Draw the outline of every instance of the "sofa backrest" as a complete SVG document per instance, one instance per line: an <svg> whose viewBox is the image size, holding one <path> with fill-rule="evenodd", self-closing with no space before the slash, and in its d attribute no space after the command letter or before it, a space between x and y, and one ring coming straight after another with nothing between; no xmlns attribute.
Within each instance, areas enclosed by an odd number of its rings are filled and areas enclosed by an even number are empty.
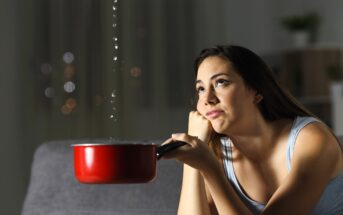
<svg viewBox="0 0 343 215"><path fill-rule="evenodd" d="M152 214L167 215L176 214L181 185L182 169L182 165L174 160L161 160L157 162L157 178L152 182L140 184L115 184L97 185L81 184L75 179L73 167L73 153L71 144L85 141L58 141L43 143L36 151L34 157L31 174L31 179L27 194L22 211L22 215L124 215L135 215L140 214L145 215Z"/></svg>

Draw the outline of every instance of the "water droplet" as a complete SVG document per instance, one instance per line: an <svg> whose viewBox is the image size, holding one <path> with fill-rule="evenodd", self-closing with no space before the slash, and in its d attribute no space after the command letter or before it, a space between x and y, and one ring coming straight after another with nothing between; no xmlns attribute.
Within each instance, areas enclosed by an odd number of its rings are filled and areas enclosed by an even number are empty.
<svg viewBox="0 0 343 215"><path fill-rule="evenodd" d="M119 1L117 0L113 0L113 6L112 4L113 13L112 15L114 19L113 18L114 22L112 23L113 31L112 39L113 41L113 46L114 50L113 55L113 66L112 71L115 72L119 69L119 58L117 53L119 48L118 44L117 29L118 25L117 18L117 12L118 8L116 4ZM114 107L116 100L116 92L114 89L110 94L108 100L110 104L111 112L109 116L110 120L111 120L114 122L118 121L117 120L115 116L116 116L116 107ZM110 137L110 140L112 140L112 137Z"/></svg>
<svg viewBox="0 0 343 215"><path fill-rule="evenodd" d="M118 120L116 119L114 114L111 114L110 117L111 120L115 122Z"/></svg>
<svg viewBox="0 0 343 215"><path fill-rule="evenodd" d="M113 98L117 97L116 96L115 92L116 93L114 90L111 94L111 97Z"/></svg>

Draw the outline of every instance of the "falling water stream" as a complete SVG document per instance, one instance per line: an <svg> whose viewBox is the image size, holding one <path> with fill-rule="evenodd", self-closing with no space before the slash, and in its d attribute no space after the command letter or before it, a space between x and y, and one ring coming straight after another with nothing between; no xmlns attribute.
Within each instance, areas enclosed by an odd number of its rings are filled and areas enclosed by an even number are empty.
<svg viewBox="0 0 343 215"><path fill-rule="evenodd" d="M119 66L119 59L118 55L119 51L118 26L118 0L113 0L112 11L112 16L113 22L112 26L113 30L112 38L113 50L113 65L112 63L113 68L112 69L114 73L118 72ZM109 99L110 111L109 116L108 116L111 121L111 123L113 123L117 122L117 118L116 97L116 93L117 93L116 89L114 89L110 92ZM110 141L113 141L113 137L111 136L109 137Z"/></svg>

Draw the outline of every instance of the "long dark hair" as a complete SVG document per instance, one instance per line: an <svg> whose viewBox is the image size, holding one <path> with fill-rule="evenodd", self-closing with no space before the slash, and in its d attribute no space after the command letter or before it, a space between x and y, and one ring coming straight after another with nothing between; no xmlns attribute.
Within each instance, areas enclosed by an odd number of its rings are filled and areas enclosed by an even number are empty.
<svg viewBox="0 0 343 215"><path fill-rule="evenodd" d="M243 47L235 45L218 45L214 47L205 49L201 51L200 55L196 58L194 68L196 76L197 74L198 68L206 57L218 56L228 60L234 68L235 72L241 76L246 86L254 90L259 94L263 96L263 99L258 103L258 107L262 115L266 121L273 121L281 119L293 119L298 116L315 116L309 111L278 83L271 70L259 56L253 52ZM220 134L214 136L210 142L210 145L217 155L221 154L220 144L217 144Z"/></svg>

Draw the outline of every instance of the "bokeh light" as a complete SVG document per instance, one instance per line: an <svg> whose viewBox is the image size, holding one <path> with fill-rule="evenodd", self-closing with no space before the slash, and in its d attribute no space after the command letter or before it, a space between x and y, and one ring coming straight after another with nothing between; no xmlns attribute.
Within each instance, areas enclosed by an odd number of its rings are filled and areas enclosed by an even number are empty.
<svg viewBox="0 0 343 215"><path fill-rule="evenodd" d="M50 86L51 87L47 87L44 92L44 93L47 98L53 98L55 95L55 89L54 88Z"/></svg>
<svg viewBox="0 0 343 215"><path fill-rule="evenodd" d="M70 52L65 52L63 55L63 61L67 64L71 64L74 60L74 54Z"/></svg>
<svg viewBox="0 0 343 215"><path fill-rule="evenodd" d="M61 110L61 112L65 115L71 114L74 109L76 108L77 104L77 103L76 99L69 97L71 98L66 99L65 103L63 105L60 110Z"/></svg>
<svg viewBox="0 0 343 215"><path fill-rule="evenodd" d="M41 73L45 75L49 75L52 71L52 67L49 63L45 63L41 65Z"/></svg>
<svg viewBox="0 0 343 215"><path fill-rule="evenodd" d="M71 110L67 105L63 105L61 108L61 112L66 115L70 114L72 112L72 108Z"/></svg>
<svg viewBox="0 0 343 215"><path fill-rule="evenodd" d="M71 93L75 91L74 90L76 89L75 83L71 81L67 81L64 85L64 89L67 93Z"/></svg>
<svg viewBox="0 0 343 215"><path fill-rule="evenodd" d="M65 80L72 80L74 77L76 73L75 66L71 64L67 64L64 69L64 76Z"/></svg>
<svg viewBox="0 0 343 215"><path fill-rule="evenodd" d="M75 99L73 98L68 98L65 103L66 106L70 109L74 109L77 105L77 103Z"/></svg>
<svg viewBox="0 0 343 215"><path fill-rule="evenodd" d="M142 72L140 67L133 67L132 69L131 67L130 73L132 77L139 78L137 77L141 76L141 74Z"/></svg>

